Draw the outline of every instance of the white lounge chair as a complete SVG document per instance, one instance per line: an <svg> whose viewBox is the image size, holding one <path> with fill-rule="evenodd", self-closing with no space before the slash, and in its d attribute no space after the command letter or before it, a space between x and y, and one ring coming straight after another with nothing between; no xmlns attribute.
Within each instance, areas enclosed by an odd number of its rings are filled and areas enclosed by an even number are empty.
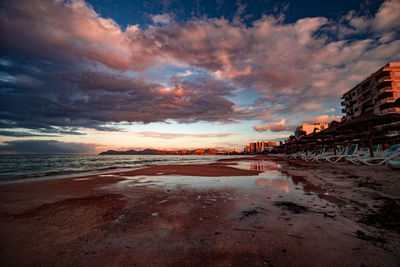
<svg viewBox="0 0 400 267"><path fill-rule="evenodd" d="M391 168L394 169L399 169L400 171L400 159L392 159L394 160L390 160L386 162L386 166Z"/></svg>
<svg viewBox="0 0 400 267"><path fill-rule="evenodd" d="M288 157L290 159L302 159L302 156L303 158L306 154L307 156L307 151L299 151L295 153Z"/></svg>
<svg viewBox="0 0 400 267"><path fill-rule="evenodd" d="M306 160L315 156L315 151L313 150L309 151L306 151L308 152L301 154L303 155L300 155L299 159Z"/></svg>
<svg viewBox="0 0 400 267"><path fill-rule="evenodd" d="M362 164L361 160L370 158L370 156L369 149L362 149L358 154L351 157L347 157L346 160L347 161L354 164L358 165ZM378 156L379 154L380 149L380 145L375 145L377 146L373 146L374 155Z"/></svg>
<svg viewBox="0 0 400 267"><path fill-rule="evenodd" d="M303 152L300 151L296 152L286 157L289 159L296 159L298 155L299 155Z"/></svg>
<svg viewBox="0 0 400 267"><path fill-rule="evenodd" d="M322 153L316 156L311 160L314 161L321 162L319 161L329 156L332 156L333 154L333 148L329 148L329 149Z"/></svg>
<svg viewBox="0 0 400 267"><path fill-rule="evenodd" d="M398 144L392 146L380 155L376 157L369 157L361 160L360 159L361 163L368 165L380 165L384 164L389 161L396 158L396 157L400 155L400 144Z"/></svg>
<svg viewBox="0 0 400 267"><path fill-rule="evenodd" d="M351 157L356 153L358 146L357 144L352 144L343 155L335 155L327 157L326 158L327 161L332 163L337 162L340 160L345 159L347 157Z"/></svg>
<svg viewBox="0 0 400 267"><path fill-rule="evenodd" d="M337 157L343 155L347 152L348 148L349 147L345 146L338 150L336 155L332 154L331 155L327 155L318 159L317 158L317 162L320 162L321 160L328 161L328 158L333 157Z"/></svg>
<svg viewBox="0 0 400 267"><path fill-rule="evenodd" d="M308 155L310 156L304 158L304 160L308 161L312 161L317 157L322 155L326 152L325 148L322 148L317 150L317 154L313 153L315 154Z"/></svg>

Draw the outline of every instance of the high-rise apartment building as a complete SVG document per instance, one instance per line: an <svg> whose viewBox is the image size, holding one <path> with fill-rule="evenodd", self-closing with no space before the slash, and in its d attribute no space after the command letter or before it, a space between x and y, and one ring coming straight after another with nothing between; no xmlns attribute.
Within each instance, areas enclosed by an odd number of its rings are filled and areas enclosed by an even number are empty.
<svg viewBox="0 0 400 267"><path fill-rule="evenodd" d="M277 145L275 141L260 141L258 142L251 142L249 146L244 149L248 148L249 149L248 152L254 153L258 152L262 152L266 150L270 150Z"/></svg>
<svg viewBox="0 0 400 267"><path fill-rule="evenodd" d="M389 62L378 70L370 75L364 80L343 95L341 105L345 107L341 111L346 114L344 119L349 120L364 114L383 114L395 112L400 112L400 61Z"/></svg>
<svg viewBox="0 0 400 267"><path fill-rule="evenodd" d="M310 134L314 132L318 132L327 128L328 128L328 123L324 122L318 122L320 123L308 124L303 124L298 126L294 132L295 137L297 138L305 134L306 135Z"/></svg>

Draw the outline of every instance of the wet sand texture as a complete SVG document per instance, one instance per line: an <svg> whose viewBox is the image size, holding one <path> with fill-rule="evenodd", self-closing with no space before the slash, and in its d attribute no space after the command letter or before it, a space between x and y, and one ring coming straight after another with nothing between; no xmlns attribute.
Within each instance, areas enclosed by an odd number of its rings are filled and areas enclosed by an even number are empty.
<svg viewBox="0 0 400 267"><path fill-rule="evenodd" d="M282 161L273 158L257 157L232 161L224 160L214 164L158 166L130 172L121 172L113 174L5 185L0 185L0 266L400 266L399 176L398 172L381 167L360 166L356 167L346 164L314 163L295 161ZM197 179L204 179L201 184Z"/></svg>

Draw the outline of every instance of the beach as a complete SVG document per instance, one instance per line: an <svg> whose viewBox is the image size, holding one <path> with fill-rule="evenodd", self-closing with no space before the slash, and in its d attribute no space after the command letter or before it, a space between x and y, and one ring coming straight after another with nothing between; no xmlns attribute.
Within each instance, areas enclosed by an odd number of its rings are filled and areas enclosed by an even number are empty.
<svg viewBox="0 0 400 267"><path fill-rule="evenodd" d="M269 156L259 156L223 159L207 164L161 165L134 170L59 179L7 184L0 185L0 262L2 266L398 266L400 262L400 189L399 172L383 166L356 166L346 163L322 163L280 159Z"/></svg>

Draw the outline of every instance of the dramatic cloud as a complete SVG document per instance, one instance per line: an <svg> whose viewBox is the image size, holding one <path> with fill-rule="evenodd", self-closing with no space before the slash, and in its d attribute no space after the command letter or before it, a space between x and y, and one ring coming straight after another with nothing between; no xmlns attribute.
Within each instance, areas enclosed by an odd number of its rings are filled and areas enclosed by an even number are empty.
<svg viewBox="0 0 400 267"><path fill-rule="evenodd" d="M329 123L333 121L341 121L341 116L327 115L320 115L322 116L312 117L314 118L305 119L300 123L303 124L311 124L324 122Z"/></svg>
<svg viewBox="0 0 400 267"><path fill-rule="evenodd" d="M398 30L400 27L400 1L398 0L389 0L384 2L378 11L374 19L372 27L378 31L385 31L394 30L398 32Z"/></svg>
<svg viewBox="0 0 400 267"><path fill-rule="evenodd" d="M4 145L0 145L0 153L14 153L25 154L52 154L75 153L93 153L95 150L95 145L91 144L79 143L63 142L52 140L17 140L13 141L4 141Z"/></svg>
<svg viewBox="0 0 400 267"><path fill-rule="evenodd" d="M400 19L400 6L398 0L385 1L376 14L362 14L352 11L336 21L322 17L304 18L292 23L284 23L284 15L264 16L247 26L239 19L241 13L246 12L245 5L238 10L239 14L231 21L221 18L194 18L185 22L174 22L168 14L153 15L153 24L144 29L137 25L129 26L123 29L112 19L100 17L87 2L79 0L30 1L14 0L0 3L0 49L3 57L0 62L0 128L19 128L32 129L42 133L57 132L78 133L80 128L94 128L100 130L116 130L119 122L163 122L170 120L187 123L201 121L228 123L239 120L258 119L266 121L276 117L278 122L265 126L271 131L284 131L290 128L281 119L300 113L321 112L328 107L337 106L340 95L392 58L400 57L399 23ZM176 71L163 74L170 77L167 82L154 81L147 73L159 66L172 66L193 70L180 73L176 78ZM247 93L257 94L259 98L251 105L237 105L233 99ZM263 131L263 126L254 130Z"/></svg>
<svg viewBox="0 0 400 267"><path fill-rule="evenodd" d="M268 130L268 125L262 125L264 126L256 125L254 127L253 125L253 130L259 132L264 132Z"/></svg>
<svg viewBox="0 0 400 267"><path fill-rule="evenodd" d="M55 135L37 134L28 132L14 131L0 131L0 136L17 137L25 137L42 136L49 136L54 137Z"/></svg>
<svg viewBox="0 0 400 267"><path fill-rule="evenodd" d="M282 120L274 122L269 123L262 126L258 125L253 126L253 130L260 132L265 132L268 130L270 130L272 132L292 131L294 131L297 126L295 125L287 125L286 122L287 122L286 119L282 119Z"/></svg>
<svg viewBox="0 0 400 267"><path fill-rule="evenodd" d="M286 121L285 119L281 119L283 120L274 123L268 124L268 128L273 132L290 131L290 127L286 125Z"/></svg>
<svg viewBox="0 0 400 267"><path fill-rule="evenodd" d="M146 137L164 139L172 139L188 137L209 138L220 138L232 136L237 134L231 133L197 133L199 134L191 133L178 133L158 132L152 132L146 131L144 132L135 132L134 134L141 137Z"/></svg>
<svg viewBox="0 0 400 267"><path fill-rule="evenodd" d="M18 53L22 52L31 57L45 58L49 60L62 60L73 62L84 60L95 61L116 69L124 70L128 69L139 70L144 69L151 64L154 59L151 48L154 44L142 40L140 31L137 26L130 26L123 31L112 19L101 18L86 2L77 0L67 1L56 0L52 1L35 1L13 0L2 3L0 12L1 32L3 39L0 46L2 50Z"/></svg>
<svg viewBox="0 0 400 267"><path fill-rule="evenodd" d="M31 86L27 87L14 85L13 90L0 92L2 96L0 100L2 113L0 127L7 128L17 127L37 130L41 132L76 133L67 131L67 127L77 127L94 128L100 130L118 130L112 127L103 125L114 122L160 122L172 119L182 122L207 121L229 121L238 116L246 117L246 113L234 111L234 103L223 97L231 95L232 88L218 81L205 78L201 78L185 82L175 77L171 82L171 87L167 88L160 84L152 83L147 81L104 72L85 72L51 73L40 75L41 80L46 81L46 87Z"/></svg>
<svg viewBox="0 0 400 267"><path fill-rule="evenodd" d="M287 125L287 121L285 119L281 119L283 120L279 121L263 125L264 126L257 125L253 126L253 130L257 131L258 132L264 132L268 130L268 129L272 132L293 131L296 129L297 125ZM324 122L329 123L332 121L341 121L341 116L329 115L321 115L316 117L305 119L300 122L300 124L311 124Z"/></svg>

